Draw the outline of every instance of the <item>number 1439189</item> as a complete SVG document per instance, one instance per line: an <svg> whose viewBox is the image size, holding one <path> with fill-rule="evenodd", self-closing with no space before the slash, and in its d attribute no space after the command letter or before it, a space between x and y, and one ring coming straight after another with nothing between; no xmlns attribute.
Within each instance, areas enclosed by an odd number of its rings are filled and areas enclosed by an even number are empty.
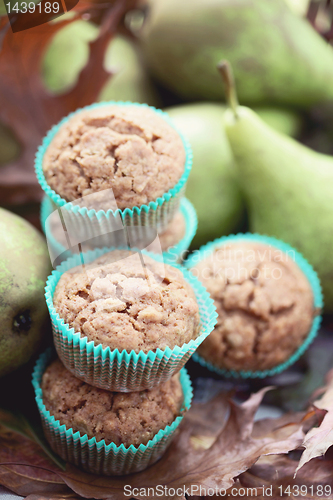
<svg viewBox="0 0 333 500"><path fill-rule="evenodd" d="M278 488L280 497L289 496L293 496L293 497L297 496L304 497L309 495L313 496L326 498L331 497L332 489L331 485L322 485L313 485L309 486L305 485L297 485L289 486L291 485L285 487L281 485Z"/></svg>
<svg viewBox="0 0 333 500"><path fill-rule="evenodd" d="M49 14L52 13L57 14L60 9L60 2L54 1L56 2L49 2L41 3L43 2L36 3L32 2L26 3L28 2L16 2L13 6L10 2L6 4L8 14L13 13L28 13L26 12L32 13L36 12Z"/></svg>

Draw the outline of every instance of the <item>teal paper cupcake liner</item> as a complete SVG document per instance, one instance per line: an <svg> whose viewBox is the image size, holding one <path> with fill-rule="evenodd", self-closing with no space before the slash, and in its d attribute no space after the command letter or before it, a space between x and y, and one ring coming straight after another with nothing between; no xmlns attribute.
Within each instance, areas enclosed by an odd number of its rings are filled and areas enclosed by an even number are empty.
<svg viewBox="0 0 333 500"><path fill-rule="evenodd" d="M197 229L197 214L191 202L187 198L182 198L181 200L179 209L185 220L185 225L186 229L184 237L176 244L163 253L165 260L171 262L181 263L189 248ZM41 226L47 238L47 241L52 255L57 255L60 261L65 260L74 254L60 243L47 225L47 219L55 209L48 195L42 199L40 214Z"/></svg>
<svg viewBox="0 0 333 500"><path fill-rule="evenodd" d="M192 268L201 261L209 256L215 249L225 244L237 242L254 242L269 245L280 250L285 253L293 251L294 261L303 272L307 278L313 291L314 299L314 308L320 311L323 307L323 296L319 278L313 268L302 255L292 247L282 241L272 237L255 233L241 233L234 235L225 236L208 243L188 258L185 264L188 269ZM284 362L270 369L253 371L243 370L238 371L225 369L215 366L197 353L194 353L193 359L208 369L225 377L240 378L264 378L275 375L282 372L296 362L305 352L316 336L322 320L321 314L314 317L311 329L304 341L290 357Z"/></svg>
<svg viewBox="0 0 333 500"><path fill-rule="evenodd" d="M49 197L45 195L42 200L40 208L40 221L41 227L45 235L46 235L46 230L45 225L46 221L49 216L54 210L54 208L51 201Z"/></svg>
<svg viewBox="0 0 333 500"><path fill-rule="evenodd" d="M64 118L47 133L36 154L35 169L38 181L44 191L49 197L56 208L63 208L66 212L66 216L72 225L87 235L87 239L96 236L98 231L102 234L113 231L116 220L120 219L125 226L133 226L148 225L162 230L172 219L179 207L180 201L184 194L187 180L192 167L192 151L189 143L176 128L167 113L147 105L129 102L114 101L93 104L77 110ZM104 211L100 210L89 209L80 206L74 202L68 202L50 188L45 178L42 166L44 154L60 127L76 114L83 110L88 110L105 106L104 105L133 106L152 109L171 126L176 129L182 140L185 150L186 158L184 172L180 179L174 187L155 200L147 204L130 208Z"/></svg>
<svg viewBox="0 0 333 500"><path fill-rule="evenodd" d="M53 297L56 286L62 274L66 271L80 264L91 262L103 254L113 249L111 247L89 251L81 255L74 255L57 267L48 278L45 290L45 296L51 319L55 346L60 358L68 370L77 377L94 386L109 390L121 392L131 392L151 388L167 380L175 373L181 369L198 347L213 329L216 323L217 315L213 301L204 287L190 272L175 263L170 264L181 270L185 279L191 286L198 302L200 318L200 336L181 346L176 346L171 350L168 346L165 350L158 349L147 353L141 352L112 350L108 347L96 344L72 329L60 318L53 305ZM159 262L163 262L163 257L147 252L141 252Z"/></svg>
<svg viewBox="0 0 333 500"><path fill-rule="evenodd" d="M87 435L82 435L79 431L75 432L72 428L67 428L52 416L43 403L43 395L41 387L42 376L52 357L52 349L48 348L38 359L33 372L32 381L35 392L35 397L42 422L45 435L53 450L65 460L88 472L100 475L122 475L141 471L156 462L164 453L172 440L185 412L190 409L193 393L190 379L185 368L180 371L180 381L183 389L184 399L180 414L172 423L159 431L147 444L136 447L132 445L127 448L123 445L117 446L113 443L106 444L104 440L97 441L95 437L89 439Z"/></svg>
<svg viewBox="0 0 333 500"><path fill-rule="evenodd" d="M185 219L186 231L184 237L175 245L169 248L164 254L165 259L170 262L181 263L184 259L194 237L196 233L198 222L197 215L194 207L190 201L186 198L182 198L180 205L180 211Z"/></svg>

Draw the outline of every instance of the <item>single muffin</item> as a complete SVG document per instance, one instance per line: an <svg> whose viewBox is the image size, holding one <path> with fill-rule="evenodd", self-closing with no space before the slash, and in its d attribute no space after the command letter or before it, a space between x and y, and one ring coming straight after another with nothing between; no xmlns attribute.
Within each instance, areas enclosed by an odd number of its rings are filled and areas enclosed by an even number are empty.
<svg viewBox="0 0 333 500"><path fill-rule="evenodd" d="M139 254L125 250L116 250L102 255L89 264L73 268L63 274L58 281L54 294L53 301L54 308L59 315L70 327L98 345L113 349L147 353L152 350L170 348L183 345L200 334L200 322L199 309L194 292L180 270L166 264L160 263L145 254L143 266Z"/></svg>
<svg viewBox="0 0 333 500"><path fill-rule="evenodd" d="M198 353L204 360L221 369L240 371L260 371L272 368L286 361L298 348L309 334L316 311L314 307L314 298L309 281L292 258L295 253L292 249L288 254L267 244L245 241L226 244L216 247L213 252L194 266L191 270L202 282L214 300L218 315L218 320L214 330L198 349Z"/></svg>
<svg viewBox="0 0 333 500"><path fill-rule="evenodd" d="M78 379L71 374L57 358L47 368L43 375L41 385L45 407L56 420L65 425L67 429L72 428L74 432L79 431L81 435L87 435L89 439L95 437L97 441L105 440L106 444L114 443L117 447L123 444L127 449L131 444L137 447L141 444L147 444L159 431L169 425L180 415L184 397L178 373L167 381L152 389L139 392L127 393L112 392L94 387Z"/></svg>
<svg viewBox="0 0 333 500"><path fill-rule="evenodd" d="M80 381L68 372L59 360L52 363L53 351L48 348L38 359L33 372L32 381L45 435L53 450L67 462L74 464L90 473L101 475L121 475L139 472L160 459L172 441L185 412L190 409L193 393L190 379L184 367L177 375L152 389L126 395L99 389Z"/></svg>
<svg viewBox="0 0 333 500"><path fill-rule="evenodd" d="M185 150L181 137L163 118L152 109L142 106L107 105L83 110L74 115L61 126L45 152L42 165L46 181L51 188L64 199L69 202L96 193L100 194L93 197L92 208L106 210L110 208L124 209L143 205L155 200L176 185L185 170ZM117 207L110 206L110 193L106 190L112 188Z"/></svg>

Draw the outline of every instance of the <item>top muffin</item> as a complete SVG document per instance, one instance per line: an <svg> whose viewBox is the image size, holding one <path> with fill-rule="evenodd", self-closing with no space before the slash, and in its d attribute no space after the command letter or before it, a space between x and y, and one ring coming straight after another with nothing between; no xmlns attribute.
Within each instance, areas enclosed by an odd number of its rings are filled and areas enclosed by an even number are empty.
<svg viewBox="0 0 333 500"><path fill-rule="evenodd" d="M185 151L182 140L176 131L159 115L152 109L139 106L106 105L101 107L80 111L63 124L49 145L43 159L43 169L46 181L53 190L68 202L112 188L118 208L123 209L146 204L155 200L176 185L184 172L185 162Z"/></svg>
<svg viewBox="0 0 333 500"><path fill-rule="evenodd" d="M56 287L53 300L55 310L66 323L95 343L114 349L148 353L151 350L170 348L181 346L200 334L200 322L199 309L194 292L183 276L180 270L168 265L160 263L144 254L144 266L138 254L125 250L115 250L101 256L88 265L73 268L63 274Z"/></svg>

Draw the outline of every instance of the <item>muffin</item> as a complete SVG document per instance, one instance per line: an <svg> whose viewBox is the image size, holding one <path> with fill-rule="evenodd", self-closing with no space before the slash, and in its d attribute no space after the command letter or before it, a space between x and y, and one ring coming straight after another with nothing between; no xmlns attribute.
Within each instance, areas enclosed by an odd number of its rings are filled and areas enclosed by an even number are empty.
<svg viewBox="0 0 333 500"><path fill-rule="evenodd" d="M218 316L217 323L213 331L198 349L199 356L214 367L233 372L249 372L267 371L286 362L306 340L312 327L314 318L318 313L314 305L314 294L308 279L295 261L296 250L291 249L286 253L279 248L253 240L235 240L231 237L220 243L214 244L212 252L204 252L204 257L192 261L192 271L204 285L214 300Z"/></svg>
<svg viewBox="0 0 333 500"><path fill-rule="evenodd" d="M137 447L141 444L147 444L159 431L172 423L181 413L181 409L184 398L182 388L179 377L179 373L159 386L141 392L125 393L112 392L97 388L83 382L72 375L57 358L47 368L43 375L41 385L45 407L61 425L65 425L67 429L72 428L74 432L79 431L81 435L86 435L89 439L95 437L97 441L104 440L106 444L114 443L117 447L123 444L127 449L130 445Z"/></svg>
<svg viewBox="0 0 333 500"><path fill-rule="evenodd" d="M59 280L54 292L53 303L56 312L69 326L95 344L121 351L147 352L180 346L199 336L200 326L199 309L193 289L185 279L181 271L171 266L159 262L146 255L143 267L139 254L125 250L116 250L102 255L88 265L73 268L64 273Z"/></svg>
<svg viewBox="0 0 333 500"><path fill-rule="evenodd" d="M214 327L217 316L213 301L199 280L184 268L174 263L166 265L161 256L145 252L136 253L126 250L97 249L78 255L74 255L65 261L49 276L45 290L45 296L51 319L55 346L59 357L69 371L77 377L94 386L113 391L130 392L151 388L167 380L181 369Z"/></svg>
<svg viewBox="0 0 333 500"><path fill-rule="evenodd" d="M186 156L182 139L172 126L153 109L145 106L105 104L106 105L83 109L73 115L62 124L46 149L42 162L42 166L46 182L60 197L68 202L94 194L92 209L123 209L141 206L157 199L176 185L184 172ZM110 195L108 191L111 187L117 206L110 206Z"/></svg>
<svg viewBox="0 0 333 500"><path fill-rule="evenodd" d="M141 471L158 460L169 446L186 411L190 408L193 394L190 380L185 368L171 379L150 391L146 390L135 393L124 394L98 389L79 380L69 373L59 360L53 361L53 352L48 348L38 359L35 366L32 379L36 397L36 401L41 418L45 435L53 450L67 462L72 463L88 472L100 475L121 475Z"/></svg>

